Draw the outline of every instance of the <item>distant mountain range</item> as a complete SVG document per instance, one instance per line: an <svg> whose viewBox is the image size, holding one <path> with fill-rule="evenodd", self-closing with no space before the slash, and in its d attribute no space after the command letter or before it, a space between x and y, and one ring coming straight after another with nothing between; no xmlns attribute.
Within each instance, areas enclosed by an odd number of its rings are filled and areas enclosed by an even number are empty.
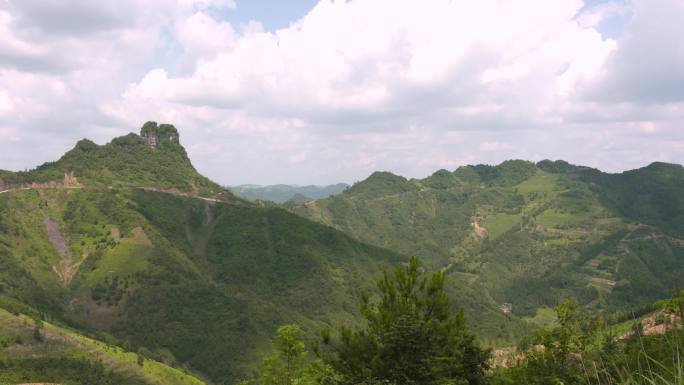
<svg viewBox="0 0 684 385"><path fill-rule="evenodd" d="M229 186L230 190L240 197L253 201L258 200L266 200L278 203L284 203L291 200L295 202L326 198L342 192L350 186L342 182L337 184L324 186L310 185L305 186L281 184L264 186L258 185L247 185Z"/></svg>

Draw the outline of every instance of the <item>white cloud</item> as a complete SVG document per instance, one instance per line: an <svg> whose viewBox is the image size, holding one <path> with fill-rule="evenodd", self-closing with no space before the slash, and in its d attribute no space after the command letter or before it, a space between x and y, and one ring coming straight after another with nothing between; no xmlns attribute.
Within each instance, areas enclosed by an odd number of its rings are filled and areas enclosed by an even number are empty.
<svg viewBox="0 0 684 385"><path fill-rule="evenodd" d="M619 41L615 51L601 69L599 81L589 85L584 98L604 103L664 104L684 102L684 43L682 39L684 35L684 2L669 0L636 1L632 23L627 26L624 38Z"/></svg>
<svg viewBox="0 0 684 385"><path fill-rule="evenodd" d="M15 108L14 103L6 92L0 90L0 116L13 112Z"/></svg>
<svg viewBox="0 0 684 385"><path fill-rule="evenodd" d="M70 143L84 135L103 142L112 135L134 129L148 119L173 122L181 129L182 139L199 169L221 182L328 182L357 180L379 168L411 176L424 176L441 167L453 168L465 162L496 162L509 158L561 158L613 170L642 165L648 157L677 161L684 135L675 129L684 121L680 80L684 66L682 45L670 38L681 34L682 6L677 0L660 0L657 8L642 0L631 4L611 1L585 8L581 0L484 0L475 2L402 0L321 0L304 18L279 31L265 31L257 20L237 27L218 17L236 7L233 0L104 0L95 4L72 0L41 6L38 0L0 2L0 127L17 127L14 145L0 150L19 153L28 146L45 140L39 161L34 155L17 155L14 163L0 168L23 168L57 157ZM618 41L602 37L596 28L610 16L633 13L635 18Z"/></svg>
<svg viewBox="0 0 684 385"><path fill-rule="evenodd" d="M215 58L201 61L192 75L167 79L169 94L162 96L171 102L246 109L255 114L303 117L312 121L339 121L359 116L361 120L419 114L425 116L449 108L449 116L460 117L459 109L472 110L511 105L510 100L524 97L529 105L570 92L577 80L593 75L614 47L613 41L604 41L596 31L582 27L573 19L583 4L573 0L557 2L535 1L465 3L437 0L431 2L374 0L370 1L322 1L303 19L289 28L274 32L243 33L231 44L225 46ZM203 35L231 35L218 41L233 41L232 29L227 34L223 24L207 22L207 16L203 15ZM486 109L480 115L490 115Z"/></svg>
<svg viewBox="0 0 684 385"><path fill-rule="evenodd" d="M589 7L585 7L578 16L577 19L581 26L585 27L594 28L600 27L601 23L612 17L625 15L631 13L632 7L624 1L607 1L609 2L600 3Z"/></svg>
<svg viewBox="0 0 684 385"><path fill-rule="evenodd" d="M484 151L495 151L508 150L513 148L513 147L510 143L502 142L484 142L479 145L480 149Z"/></svg>

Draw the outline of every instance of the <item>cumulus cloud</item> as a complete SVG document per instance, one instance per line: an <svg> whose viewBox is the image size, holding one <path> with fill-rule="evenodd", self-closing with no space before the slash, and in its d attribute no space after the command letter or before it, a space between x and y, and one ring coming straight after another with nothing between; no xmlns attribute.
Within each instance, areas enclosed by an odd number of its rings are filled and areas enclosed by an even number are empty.
<svg viewBox="0 0 684 385"><path fill-rule="evenodd" d="M581 27L574 17L582 6L581 1L544 2L536 1L466 3L437 0L429 2L375 0L371 1L322 1L304 18L289 28L273 32L244 33L232 42L232 29L227 32L224 23L203 22L197 29L214 36L231 35L217 41L227 42L214 58L202 60L192 74L168 79L158 96L174 103L204 105L228 109L243 108L257 115L305 118L314 123L361 123L433 116L440 120L459 118L473 125L479 116L489 125L493 115L514 121L526 109L538 109L534 105L570 92L577 80L593 75L614 47L614 41L604 40L594 29ZM146 79L132 87L147 88Z"/></svg>
<svg viewBox="0 0 684 385"><path fill-rule="evenodd" d="M676 0L658 0L658 7L642 0L631 3L611 1L585 6L581 0L526 0L462 2L451 1L321 0L306 16L277 31L266 31L256 20L236 27L220 15L240 9L240 3L227 0L129 0L90 2L63 0L40 7L41 2L30 0L0 3L0 128L15 140L0 147L12 151L42 135L54 136L44 154L54 157L75 137L86 136L102 141L151 119L176 123L193 160L203 172L223 183L264 182L322 183L357 180L380 168L411 176L425 176L440 168L454 168L463 163L496 162L515 157L528 159L559 158L612 170L641 166L651 160L678 161L684 137L677 128L683 122L684 49L674 36L683 36L684 7ZM615 15L632 15L618 40L601 35L601 24ZM0 168L22 168L37 163L36 158L16 156L16 161Z"/></svg>
<svg viewBox="0 0 684 385"><path fill-rule="evenodd" d="M602 68L601 79L589 87L587 97L601 102L618 103L656 104L665 103L679 103L684 102L684 33L684 1L655 0L648 2L637 2L634 11L634 16L623 39L618 43L618 48L610 57Z"/></svg>

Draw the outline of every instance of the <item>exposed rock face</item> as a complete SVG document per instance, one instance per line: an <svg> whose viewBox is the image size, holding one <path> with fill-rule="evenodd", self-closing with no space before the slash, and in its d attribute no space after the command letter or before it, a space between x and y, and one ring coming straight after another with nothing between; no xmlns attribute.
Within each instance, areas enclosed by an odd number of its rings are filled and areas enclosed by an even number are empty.
<svg viewBox="0 0 684 385"><path fill-rule="evenodd" d="M64 173L64 187L73 187L80 186L80 184L77 179L74 175L73 171L69 171Z"/></svg>
<svg viewBox="0 0 684 385"><path fill-rule="evenodd" d="M76 188L81 187L81 185L75 176L73 171L68 171L64 173L63 180L55 180L41 183L37 182L23 183L10 183L0 180L0 192L32 188L40 189L41 188Z"/></svg>
<svg viewBox="0 0 684 385"><path fill-rule="evenodd" d="M141 129L140 135L146 143L146 144L152 148L157 148L162 142L167 141L175 144L179 144L179 135L177 130L172 124L163 124L157 125L156 122L152 121L145 123Z"/></svg>

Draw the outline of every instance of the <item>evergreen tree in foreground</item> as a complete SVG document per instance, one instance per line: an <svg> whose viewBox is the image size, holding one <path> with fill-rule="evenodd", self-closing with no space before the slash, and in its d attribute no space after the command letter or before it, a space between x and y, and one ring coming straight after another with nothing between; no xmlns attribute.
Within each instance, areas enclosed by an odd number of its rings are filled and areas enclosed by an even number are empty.
<svg viewBox="0 0 684 385"><path fill-rule="evenodd" d="M444 288L444 272L426 276L417 258L411 258L407 267L398 267L392 277L386 273L378 283L380 294L378 301L371 301L367 295L362 294L361 312L368 324L364 329L354 330L347 328L341 328L339 341L331 341L329 333L323 333L323 343L329 347L323 357L340 375L342 384L391 384L402 385L463 384L472 385L485 383L485 374L489 352L480 348L466 325L462 310L453 315Z"/></svg>
<svg viewBox="0 0 684 385"><path fill-rule="evenodd" d="M256 384L265 385L338 385L338 377L332 368L324 363L319 359L311 359L303 341L304 334L299 326L291 324L279 327L272 342L276 353L264 356L262 363L262 372L260 378L237 381L236 385L252 385Z"/></svg>

